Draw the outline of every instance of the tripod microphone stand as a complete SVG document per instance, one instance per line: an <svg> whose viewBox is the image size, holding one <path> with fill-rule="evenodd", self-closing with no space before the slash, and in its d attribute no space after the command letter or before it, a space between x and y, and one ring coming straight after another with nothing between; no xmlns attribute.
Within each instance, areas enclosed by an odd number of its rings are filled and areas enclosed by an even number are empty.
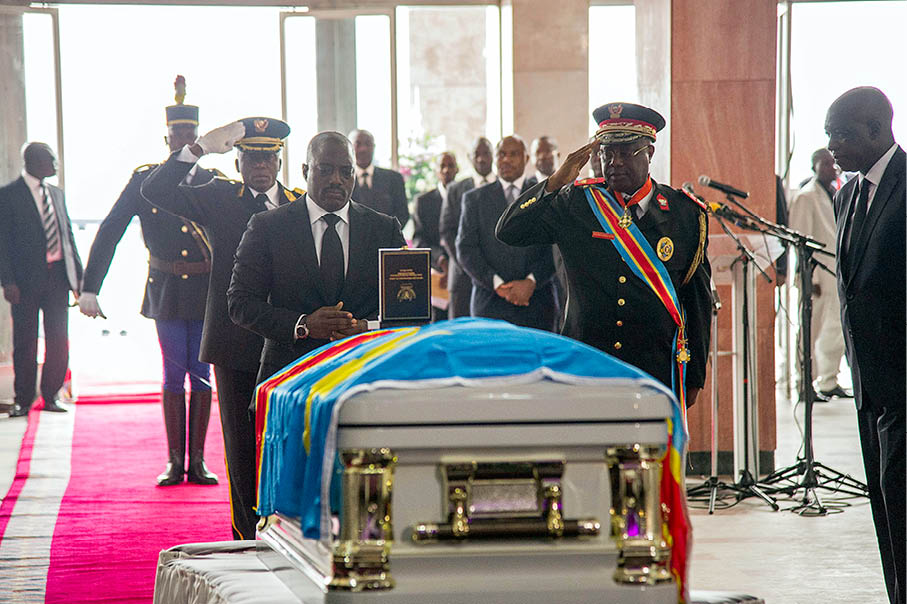
<svg viewBox="0 0 907 604"><path fill-rule="evenodd" d="M811 329L813 284L812 277L816 267L832 272L814 257L815 251L831 255L817 247L821 244L793 230L800 276L801 299L800 304L800 324L801 334L799 346L800 374L800 399L804 404L803 456L793 465L778 470L766 477L765 482L769 484L790 483L785 486L770 487L773 493L782 493L792 496L800 489L805 490L800 504L791 510L803 515L825 515L829 512L816 490L822 488L838 493L859 497L868 497L868 487L863 483L823 464L815 459L813 445L812 416L815 399L815 392L812 385ZM796 477L802 477L797 483Z"/></svg>

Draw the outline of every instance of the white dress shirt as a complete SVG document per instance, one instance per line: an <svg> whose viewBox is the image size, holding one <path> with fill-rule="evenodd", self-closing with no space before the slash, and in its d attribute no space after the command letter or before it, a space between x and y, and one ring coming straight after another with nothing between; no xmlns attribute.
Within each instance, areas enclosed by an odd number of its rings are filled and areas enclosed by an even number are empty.
<svg viewBox="0 0 907 604"><path fill-rule="evenodd" d="M866 174L858 173L859 184L861 189L865 180L869 181L869 190L867 202L867 213L871 205L876 191L886 169L897 149L898 145L895 142L889 149L873 166Z"/></svg>
<svg viewBox="0 0 907 604"><path fill-rule="evenodd" d="M441 196L442 200L442 205L447 203L448 195L448 189L443 183L439 182L437 188Z"/></svg>
<svg viewBox="0 0 907 604"><path fill-rule="evenodd" d="M476 174L475 179L474 177L475 186L478 187L497 181L497 176L494 172L490 172L485 176L483 176Z"/></svg>
<svg viewBox="0 0 907 604"><path fill-rule="evenodd" d="M318 205L310 196L306 194L306 202L317 258L320 266L321 247L322 241L328 225L323 216L329 213ZM332 213L337 215L341 219L334 225L341 242L344 258L344 274L346 274L349 260L349 212L350 204L348 201L342 208Z"/></svg>
<svg viewBox="0 0 907 604"><path fill-rule="evenodd" d="M368 188L372 188L373 184L373 177L375 169L374 164L370 164L369 166L363 169L357 165L355 167L356 178L358 186L363 186L362 180L362 176L366 174L365 184Z"/></svg>
<svg viewBox="0 0 907 604"><path fill-rule="evenodd" d="M270 189L264 192L257 191L248 185L247 187L251 194L255 197L263 192L267 197L265 204L267 210L271 210L279 207L279 185L276 180Z"/></svg>
<svg viewBox="0 0 907 604"><path fill-rule="evenodd" d="M23 169L21 174L32 195L34 201L43 227L44 215L44 197L46 196L50 212L56 220L55 209L49 193L41 180L32 175ZM60 229L60 224L57 220L59 244L53 250L49 250L45 260L49 263L63 260L62 241L63 234Z"/></svg>

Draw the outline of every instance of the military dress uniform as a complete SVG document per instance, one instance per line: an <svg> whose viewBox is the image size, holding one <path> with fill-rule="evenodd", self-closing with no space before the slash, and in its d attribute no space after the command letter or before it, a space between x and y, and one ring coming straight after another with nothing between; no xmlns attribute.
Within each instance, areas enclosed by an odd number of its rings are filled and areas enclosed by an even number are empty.
<svg viewBox="0 0 907 604"><path fill-rule="evenodd" d="M202 227L212 249L212 265L200 353L200 359L214 366L230 490L233 532L236 539L254 539L257 519L254 512L256 497L255 439L254 426L248 412L255 386L263 344L262 337L234 324L229 317L226 294L230 283L236 250L251 216L267 209L266 202L241 181L217 178L198 187L183 181L194 164L180 159L186 154L186 149L173 153L167 161L152 172L142 185L142 195L155 206L192 221ZM290 129L283 121L264 118L249 118L245 120L247 136L235 144L241 149L278 151ZM277 183L276 202L281 206L294 201L304 193L300 190L290 190Z"/></svg>
<svg viewBox="0 0 907 604"><path fill-rule="evenodd" d="M670 388L674 386L678 352L675 342L677 326L665 305L642 279L634 274L615 246L613 236L607 233L592 210L586 190L591 187L607 187L603 178L581 180L550 193L546 192L547 179L526 191L505 211L497 225L497 238L511 245L556 244L563 257L566 269L569 293L563 334L598 348L647 372ZM701 203L679 191L653 181L646 213L632 219L667 271L685 315L686 390L703 387L710 331L710 268L706 254L708 218ZM631 119L632 112L624 110L624 117Z"/></svg>
<svg viewBox="0 0 907 604"><path fill-rule="evenodd" d="M99 294L117 246L133 217L139 216L144 242L149 254L149 267L141 314L155 321L163 359L162 403L168 444L168 468L157 481L163 487L183 482L186 444L186 405L184 388L185 378L189 376L191 387L189 402L189 481L201 484L217 484L217 477L204 466L204 447L211 406L210 367L198 359L211 259L209 246L200 228L191 222L155 208L141 196L141 185L156 165L148 164L136 169L122 193L100 226L93 242L83 277L82 293ZM177 104L166 108L168 126L180 123L198 124L198 107L182 104L180 84L185 84L180 75L177 79ZM208 182L217 175L216 171L197 169L188 178L194 185Z"/></svg>

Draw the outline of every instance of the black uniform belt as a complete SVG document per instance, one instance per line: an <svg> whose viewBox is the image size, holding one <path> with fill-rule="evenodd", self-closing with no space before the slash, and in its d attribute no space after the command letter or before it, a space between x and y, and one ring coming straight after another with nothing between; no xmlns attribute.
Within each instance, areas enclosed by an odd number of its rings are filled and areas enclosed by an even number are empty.
<svg viewBox="0 0 907 604"><path fill-rule="evenodd" d="M159 271L177 275L194 275L210 273L211 267L210 261L189 262L181 261L169 262L150 256L149 263L151 268Z"/></svg>

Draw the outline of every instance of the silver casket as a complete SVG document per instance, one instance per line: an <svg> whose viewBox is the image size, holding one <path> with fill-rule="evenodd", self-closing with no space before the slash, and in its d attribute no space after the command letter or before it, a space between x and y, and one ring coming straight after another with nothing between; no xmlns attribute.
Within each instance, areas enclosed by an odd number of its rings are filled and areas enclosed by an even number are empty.
<svg viewBox="0 0 907 604"><path fill-rule="evenodd" d="M264 515L258 535L271 547L262 549L262 558L303 602L474 603L677 603L679 590L671 571L671 539L660 494L662 462L669 447L669 421L677 412L671 392L631 367L565 338L485 321L443 323L417 331L441 330L461 338L478 328L504 329L508 338L499 357L505 365L497 375L474 364L467 370L452 369L450 378L378 379L351 390L333 410L324 453L336 468L321 476L321 501L298 510L288 486L299 488L286 472L294 457L284 449L282 471L263 471L260 495ZM580 346L591 361L617 364L604 376L567 375L561 368L528 371L517 361L508 374L506 347L520 344L523 331L536 347ZM294 397L288 393L275 385L264 443L304 438L297 430L279 431L277 406L306 414L304 433L316 423L311 384ZM550 364L577 365L565 355ZM276 457L265 452L265 468ZM471 370L482 377L463 378ZM325 475L334 483L325 487Z"/></svg>

